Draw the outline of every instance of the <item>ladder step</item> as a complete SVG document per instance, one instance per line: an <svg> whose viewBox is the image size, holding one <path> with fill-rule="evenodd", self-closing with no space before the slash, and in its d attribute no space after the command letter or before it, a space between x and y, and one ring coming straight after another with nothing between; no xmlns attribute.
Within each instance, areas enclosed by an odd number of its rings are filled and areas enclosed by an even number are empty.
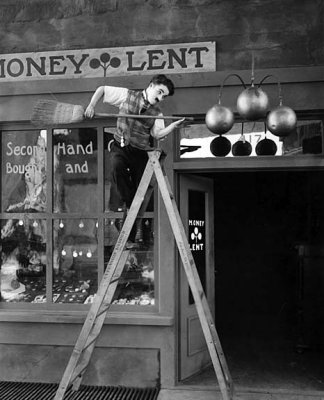
<svg viewBox="0 0 324 400"><path fill-rule="evenodd" d="M70 385L74 383L76 379L80 379L86 370L88 365L88 364L85 365L81 367L83 368L80 368L80 366L74 370L74 372L70 380Z"/></svg>
<svg viewBox="0 0 324 400"><path fill-rule="evenodd" d="M89 338L91 337L89 337L87 342L83 349L81 350L83 351L87 350L96 340L99 335L94 335L94 337L90 339Z"/></svg>
<svg viewBox="0 0 324 400"><path fill-rule="evenodd" d="M111 303L110 303L100 311L98 312L97 317L97 318L101 316L103 314L107 313L107 312L109 309L111 305Z"/></svg>

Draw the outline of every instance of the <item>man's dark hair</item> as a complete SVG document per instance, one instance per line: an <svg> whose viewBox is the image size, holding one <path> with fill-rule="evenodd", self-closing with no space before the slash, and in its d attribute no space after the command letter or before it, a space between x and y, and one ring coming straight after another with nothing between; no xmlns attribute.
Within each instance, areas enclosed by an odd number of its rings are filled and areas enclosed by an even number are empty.
<svg viewBox="0 0 324 400"><path fill-rule="evenodd" d="M162 74L158 75L155 75L152 79L150 83L152 83L156 85L160 85L161 84L167 87L169 91L169 96L172 96L174 93L174 85L172 81L164 75Z"/></svg>

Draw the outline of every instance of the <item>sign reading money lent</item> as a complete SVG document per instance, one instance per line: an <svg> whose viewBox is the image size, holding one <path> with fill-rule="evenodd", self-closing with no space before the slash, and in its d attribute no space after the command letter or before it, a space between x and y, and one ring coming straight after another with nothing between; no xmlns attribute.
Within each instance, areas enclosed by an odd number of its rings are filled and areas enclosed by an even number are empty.
<svg viewBox="0 0 324 400"><path fill-rule="evenodd" d="M0 56L0 82L58 79L87 78L96 78L114 76L165 74L178 73L211 72L216 70L216 47L215 42L197 42L195 43L161 44L156 45L115 48L88 49L80 50L51 51L45 52L8 54Z"/></svg>

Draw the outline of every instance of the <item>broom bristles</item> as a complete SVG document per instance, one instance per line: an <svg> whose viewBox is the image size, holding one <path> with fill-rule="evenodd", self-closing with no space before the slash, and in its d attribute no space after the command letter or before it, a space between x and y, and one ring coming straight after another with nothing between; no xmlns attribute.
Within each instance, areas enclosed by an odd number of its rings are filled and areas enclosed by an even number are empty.
<svg viewBox="0 0 324 400"><path fill-rule="evenodd" d="M35 125L41 126L52 125L68 124L80 122L84 120L84 109L81 105L77 105L66 103L59 102L52 100L47 100L42 99L37 101L34 107L31 118L31 122Z"/></svg>

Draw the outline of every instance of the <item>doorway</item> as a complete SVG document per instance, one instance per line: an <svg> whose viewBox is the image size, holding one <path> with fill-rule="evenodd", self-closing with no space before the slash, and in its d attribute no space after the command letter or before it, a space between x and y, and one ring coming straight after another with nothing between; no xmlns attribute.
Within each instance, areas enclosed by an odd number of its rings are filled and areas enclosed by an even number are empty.
<svg viewBox="0 0 324 400"><path fill-rule="evenodd" d="M182 175L180 179L180 213L188 239L189 244L196 266L202 287L205 293L208 305L213 314L215 300L214 295L214 276L213 265L215 264L213 246L214 228L213 224L214 218L213 179L204 177L197 177L193 175ZM179 297L180 318L179 323L179 355L178 376L181 381L200 371L210 364L210 358L192 293L189 287L188 280L180 258L179 261L179 289L178 293Z"/></svg>
<svg viewBox="0 0 324 400"><path fill-rule="evenodd" d="M215 268L215 323L235 386L239 388L250 388L263 390L324 391L323 373L324 369L324 171L272 171L224 172L211 174L214 184L214 213L215 217L214 234ZM214 370L210 368L190 380L190 384L216 381Z"/></svg>

